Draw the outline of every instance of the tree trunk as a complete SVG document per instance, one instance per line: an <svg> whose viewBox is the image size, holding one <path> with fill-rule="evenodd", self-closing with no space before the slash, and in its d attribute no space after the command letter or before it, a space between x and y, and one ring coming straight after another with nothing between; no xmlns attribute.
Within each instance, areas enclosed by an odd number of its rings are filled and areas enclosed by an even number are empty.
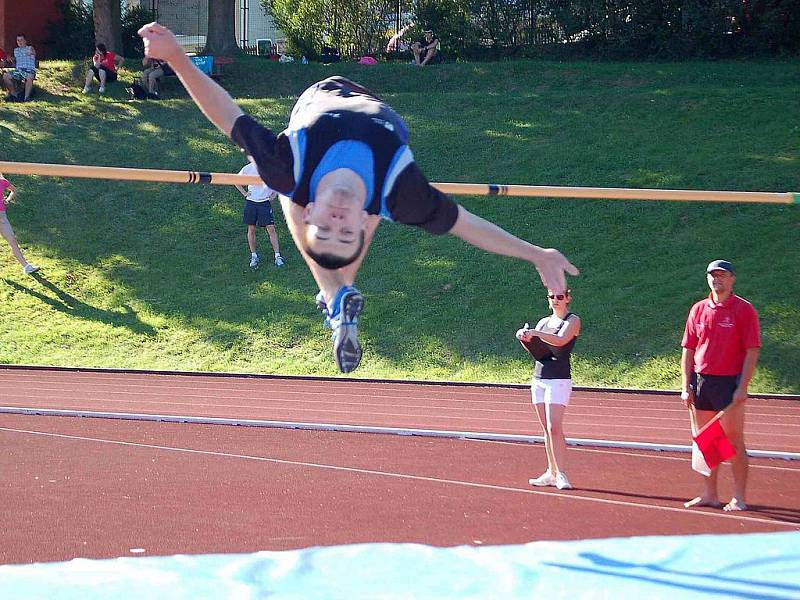
<svg viewBox="0 0 800 600"><path fill-rule="evenodd" d="M105 44L109 50L119 54L123 51L121 31L121 4L120 0L94 0L93 5L93 12L95 31L95 42Z"/></svg>
<svg viewBox="0 0 800 600"><path fill-rule="evenodd" d="M235 36L235 0L208 0L208 33L204 53L220 56L231 56L240 53Z"/></svg>

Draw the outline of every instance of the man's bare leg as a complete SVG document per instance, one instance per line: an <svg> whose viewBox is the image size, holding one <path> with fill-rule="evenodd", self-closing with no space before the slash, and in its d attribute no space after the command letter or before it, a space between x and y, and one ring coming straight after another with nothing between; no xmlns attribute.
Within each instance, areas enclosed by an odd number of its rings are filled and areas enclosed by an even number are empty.
<svg viewBox="0 0 800 600"><path fill-rule="evenodd" d="M723 427L737 452L732 461L732 466L734 482L734 495L730 502L723 508L727 512L748 510L745 502L749 463L744 439L745 401L732 404L727 410L723 418Z"/></svg>
<svg viewBox="0 0 800 600"><path fill-rule="evenodd" d="M718 468L714 468L708 477L704 477L704 488L702 494L684 503L685 508L693 508L706 506L716 508L721 508L722 504L718 497L717 485L718 477ZM715 411L696 410L697 422L698 428L701 428L707 423L716 415Z"/></svg>

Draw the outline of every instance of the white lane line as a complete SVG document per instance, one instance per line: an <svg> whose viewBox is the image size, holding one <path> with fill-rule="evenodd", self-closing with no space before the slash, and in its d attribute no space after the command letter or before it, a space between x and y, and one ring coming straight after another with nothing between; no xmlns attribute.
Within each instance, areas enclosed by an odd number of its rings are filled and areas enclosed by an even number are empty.
<svg viewBox="0 0 800 600"><path fill-rule="evenodd" d="M158 450L216 457L235 458L277 464L320 469L434 483L531 495L554 496L569 500L670 512L687 513L686 508L681 508L584 496L573 493L564 493L518 488L507 486L449 479L327 464L230 453L123 441L38 431L0 427L0 431L72 440L85 441L130 447ZM702 511L691 514L711 518L731 519L772 525L789 529L800 529L800 524L791 524L763 518L731 513L714 513Z"/></svg>
<svg viewBox="0 0 800 600"><path fill-rule="evenodd" d="M415 435L428 437L465 438L542 443L544 438L540 435L508 434L486 431L462 431L451 429L440 430L425 428L376 426L333 423L231 418L145 413L127 413L0 406L0 414L16 414L50 416L99 418L214 425L264 427L269 428L332 431L356 433L372 433L402 435ZM622 440L618 439L612 440L571 437L566 438L567 445L586 445L598 447L627 448L643 450L690 452L692 447L686 445ZM800 460L800 453L794 452L752 449L748 449L748 455L754 457Z"/></svg>
<svg viewBox="0 0 800 600"><path fill-rule="evenodd" d="M685 462L688 466L692 460L684 456L668 456L659 451L645 450L638 452L632 452L621 450L591 448L584 446L568 446L569 452L579 452L609 454L617 456L626 456L642 458ZM800 467L796 468L782 466L762 465L754 464L750 462L749 469L759 469L785 471L800 474ZM466 441L483 443L518 446L523 442L473 438L466 438ZM765 460L786 460L784 459L769 458Z"/></svg>

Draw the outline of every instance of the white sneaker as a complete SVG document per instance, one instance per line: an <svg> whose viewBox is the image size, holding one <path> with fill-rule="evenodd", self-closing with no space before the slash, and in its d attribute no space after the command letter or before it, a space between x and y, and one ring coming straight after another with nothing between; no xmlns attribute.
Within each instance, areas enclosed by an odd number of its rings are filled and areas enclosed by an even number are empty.
<svg viewBox="0 0 800 600"><path fill-rule="evenodd" d="M565 473L561 472L556 475L555 480L555 486L560 490L569 490L574 489L572 485L569 481Z"/></svg>
<svg viewBox="0 0 800 600"><path fill-rule="evenodd" d="M275 256L275 263L276 267L283 267L285 264L283 257L279 254Z"/></svg>
<svg viewBox="0 0 800 600"><path fill-rule="evenodd" d="M22 268L24 273L29 275L38 272L40 269L40 267L32 264L28 264Z"/></svg>
<svg viewBox="0 0 800 600"><path fill-rule="evenodd" d="M105 91L105 86L100 86L98 92L100 93L98 94L103 94Z"/></svg>
<svg viewBox="0 0 800 600"><path fill-rule="evenodd" d="M534 478L529 479L529 484L533 486L539 487L543 487L556 485L556 479L548 469L540 477Z"/></svg>
<svg viewBox="0 0 800 600"><path fill-rule="evenodd" d="M260 263L260 259L258 255L257 254L253 254L250 261L249 266L254 269L258 267Z"/></svg>
<svg viewBox="0 0 800 600"><path fill-rule="evenodd" d="M90 88L89 86L85 86L82 91L83 94L89 94L90 92Z"/></svg>

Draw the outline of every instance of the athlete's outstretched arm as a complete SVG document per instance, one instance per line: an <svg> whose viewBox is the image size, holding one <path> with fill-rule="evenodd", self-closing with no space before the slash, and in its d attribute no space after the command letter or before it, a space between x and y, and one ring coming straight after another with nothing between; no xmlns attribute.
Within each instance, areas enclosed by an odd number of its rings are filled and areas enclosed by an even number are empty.
<svg viewBox="0 0 800 600"><path fill-rule="evenodd" d="M211 122L226 135L230 137L235 120L244 113L224 89L196 67L185 53L172 32L160 24L154 22L143 26L137 33L144 39L145 57L166 60L179 78L197 105Z"/></svg>
<svg viewBox="0 0 800 600"><path fill-rule="evenodd" d="M579 271L558 250L542 248L520 239L488 221L471 213L459 205L459 212L456 222L449 232L474 246L495 254L526 260L535 266L545 287L559 293L567 289L565 274L578 275Z"/></svg>

